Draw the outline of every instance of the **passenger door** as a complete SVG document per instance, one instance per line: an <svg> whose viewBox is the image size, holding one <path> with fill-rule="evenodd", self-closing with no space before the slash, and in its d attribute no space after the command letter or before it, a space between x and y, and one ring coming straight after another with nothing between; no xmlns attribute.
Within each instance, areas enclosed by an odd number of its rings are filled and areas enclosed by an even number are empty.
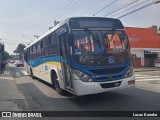
<svg viewBox="0 0 160 120"><path fill-rule="evenodd" d="M59 36L61 37L59 37L60 43L60 47L61 61L62 70L64 83L65 83L65 88L70 89L72 88L72 76L71 72L70 63L71 63L70 60L69 55L70 57L69 47L68 38L68 34L66 33Z"/></svg>

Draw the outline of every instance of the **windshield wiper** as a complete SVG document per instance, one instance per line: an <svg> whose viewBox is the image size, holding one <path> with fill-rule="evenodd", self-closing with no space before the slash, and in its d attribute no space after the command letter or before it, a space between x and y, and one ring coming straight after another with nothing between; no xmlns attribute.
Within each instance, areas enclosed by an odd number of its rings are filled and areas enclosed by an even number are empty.
<svg viewBox="0 0 160 120"><path fill-rule="evenodd" d="M88 35L93 37L93 39L97 41L97 38L95 34L87 28L84 29L84 30Z"/></svg>
<svg viewBox="0 0 160 120"><path fill-rule="evenodd" d="M116 22L114 22L113 25L112 35L110 39L109 38L109 42L112 42L113 41L113 37L116 31Z"/></svg>
<svg viewBox="0 0 160 120"><path fill-rule="evenodd" d="M98 35L96 35L91 31L87 28L85 28L84 31L90 36L92 36L94 41L98 43L100 50L101 48L101 47ZM91 46L91 43L90 44Z"/></svg>

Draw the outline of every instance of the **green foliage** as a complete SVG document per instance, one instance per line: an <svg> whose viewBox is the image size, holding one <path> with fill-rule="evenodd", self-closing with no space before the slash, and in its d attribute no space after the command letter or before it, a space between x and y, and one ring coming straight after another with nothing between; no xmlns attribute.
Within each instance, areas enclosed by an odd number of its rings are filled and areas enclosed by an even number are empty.
<svg viewBox="0 0 160 120"><path fill-rule="evenodd" d="M6 59L6 60L11 58L10 54L6 51L4 53L4 59Z"/></svg>
<svg viewBox="0 0 160 120"><path fill-rule="evenodd" d="M17 53L23 53L24 49L26 46L23 44L19 44L17 48L16 49Z"/></svg>
<svg viewBox="0 0 160 120"><path fill-rule="evenodd" d="M27 47L25 45L20 43L17 47L15 51L14 49L14 53L18 53L19 55L19 59L22 59L23 57L24 48Z"/></svg>

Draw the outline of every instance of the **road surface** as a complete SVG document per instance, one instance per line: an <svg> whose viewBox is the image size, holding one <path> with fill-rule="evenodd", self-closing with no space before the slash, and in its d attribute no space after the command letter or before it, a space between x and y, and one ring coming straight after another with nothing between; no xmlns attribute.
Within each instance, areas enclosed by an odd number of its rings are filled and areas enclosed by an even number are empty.
<svg viewBox="0 0 160 120"><path fill-rule="evenodd" d="M74 96L68 93L66 96L61 96L48 84L38 79L33 79L22 69L24 68L18 68L11 64L10 63L11 72L13 75L14 79L16 82L17 87L23 95L27 104L28 109L36 111L36 110L45 111L160 111L160 71L153 71L137 72L136 75L136 87L134 88L115 91L100 94L83 96L79 97ZM98 120L105 119L107 119L102 117L100 118L92 118L88 117L90 118L86 118L87 120L94 119ZM69 120L72 119L76 119L74 118L64 118ZM127 118L120 118L123 120L125 119L128 120ZM62 119L60 118L55 118L58 119ZM110 118L113 119L117 119L115 118Z"/></svg>

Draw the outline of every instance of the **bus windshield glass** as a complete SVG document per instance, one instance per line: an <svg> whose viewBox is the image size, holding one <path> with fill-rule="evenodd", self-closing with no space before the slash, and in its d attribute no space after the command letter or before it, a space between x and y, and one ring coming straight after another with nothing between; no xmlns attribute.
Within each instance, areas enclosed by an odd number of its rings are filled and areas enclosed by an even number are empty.
<svg viewBox="0 0 160 120"><path fill-rule="evenodd" d="M124 31L122 30L114 30L116 31L110 30L102 30L104 31L96 30L80 30L78 31L72 31L72 35L74 40L74 60L79 63L81 64L88 65L111 65L125 62L130 60L129 47L128 39Z"/></svg>

